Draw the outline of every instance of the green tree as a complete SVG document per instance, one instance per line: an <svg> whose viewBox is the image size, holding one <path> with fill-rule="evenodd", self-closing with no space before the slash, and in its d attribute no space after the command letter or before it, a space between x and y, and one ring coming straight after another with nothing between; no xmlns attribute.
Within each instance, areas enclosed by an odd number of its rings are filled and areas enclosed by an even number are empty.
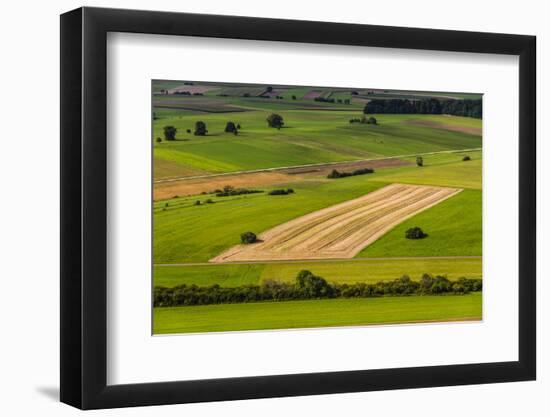
<svg viewBox="0 0 550 417"><path fill-rule="evenodd" d="M281 115L274 113L272 113L272 114L268 116L266 120L268 124L269 127L271 127L279 129L284 125L283 117Z"/></svg>
<svg viewBox="0 0 550 417"><path fill-rule="evenodd" d="M195 124L194 136L205 136L208 131L206 128L206 124L202 121L198 121Z"/></svg>
<svg viewBox="0 0 550 417"><path fill-rule="evenodd" d="M175 140L176 138L177 129L173 126L165 126L163 129L164 132L164 136L166 140Z"/></svg>
<svg viewBox="0 0 550 417"><path fill-rule="evenodd" d="M230 121L228 121L225 128L225 132L228 133L232 133L237 131L237 128L234 122Z"/></svg>
<svg viewBox="0 0 550 417"><path fill-rule="evenodd" d="M244 244L251 244L256 242L257 241L257 237L256 234L250 231L249 231L241 234L240 239L241 237L241 242Z"/></svg>
<svg viewBox="0 0 550 417"><path fill-rule="evenodd" d="M422 167L423 167L423 158L421 156L417 156L416 158L416 162L417 166Z"/></svg>

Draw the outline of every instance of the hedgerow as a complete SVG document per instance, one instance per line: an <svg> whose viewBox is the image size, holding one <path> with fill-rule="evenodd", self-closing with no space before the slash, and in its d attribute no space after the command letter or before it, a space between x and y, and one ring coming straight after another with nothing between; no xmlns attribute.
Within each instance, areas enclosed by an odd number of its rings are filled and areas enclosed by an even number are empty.
<svg viewBox="0 0 550 417"><path fill-rule="evenodd" d="M154 307L184 306L267 301L283 301L317 299L348 298L363 298L387 296L432 295L461 295L473 292L482 291L482 279L460 278L454 282L443 276L434 276L425 273L419 281L413 281L406 275L391 281L382 281L373 284L367 283L343 284L331 283L307 270L301 270L294 283L274 280L267 280L259 285L246 285L235 287L222 287L217 284L206 287L202 287L195 285L182 285L171 288L156 286L154 290Z"/></svg>

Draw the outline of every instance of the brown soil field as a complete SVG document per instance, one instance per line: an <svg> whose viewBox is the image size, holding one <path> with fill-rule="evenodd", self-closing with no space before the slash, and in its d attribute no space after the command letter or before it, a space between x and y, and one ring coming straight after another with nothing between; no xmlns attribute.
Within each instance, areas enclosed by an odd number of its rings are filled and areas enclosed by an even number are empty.
<svg viewBox="0 0 550 417"><path fill-rule="evenodd" d="M258 187L279 184L285 184L297 179L283 173L271 172L255 172L257 173L228 175L191 179L186 179L178 181L158 183L154 184L154 195L153 197L155 201L172 198L175 196L184 196L201 194L203 192L210 192L216 189L222 189L225 185L230 185L237 188L252 187Z"/></svg>
<svg viewBox="0 0 550 417"><path fill-rule="evenodd" d="M410 120L405 122L405 123L414 125L430 127L435 128L452 131L470 134L480 136L482 135L482 128L471 127L455 125L451 124L440 123L432 121L422 120Z"/></svg>
<svg viewBox="0 0 550 417"><path fill-rule="evenodd" d="M288 184L298 181L325 178L334 168L344 172L367 167L377 169L381 168L402 166L411 164L411 162L395 158L390 159L367 161L361 161L292 168L285 168L268 171L211 176L200 178L182 178L176 181L170 181L169 177L163 178L169 181L154 183L154 201L173 198L175 196L188 196L223 188L224 186L229 185L237 188L271 186L279 184ZM155 174L164 172L171 176L175 174L176 167L165 165L157 169L158 160L155 158ZM195 175L190 172L182 174L189 176ZM161 177L159 174L156 178Z"/></svg>
<svg viewBox="0 0 550 417"><path fill-rule="evenodd" d="M419 213L462 191L455 188L398 184L392 184L358 198L313 212L277 226L259 235L259 243L235 246L215 257L209 262L219 263L237 261L280 260L351 258L398 224Z"/></svg>

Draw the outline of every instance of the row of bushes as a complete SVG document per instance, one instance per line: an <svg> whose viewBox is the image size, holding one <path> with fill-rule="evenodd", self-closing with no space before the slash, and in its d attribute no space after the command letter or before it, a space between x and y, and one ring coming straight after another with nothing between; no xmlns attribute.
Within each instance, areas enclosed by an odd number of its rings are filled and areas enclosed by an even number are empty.
<svg viewBox="0 0 550 417"><path fill-rule="evenodd" d="M425 273L419 281L413 281L406 275L392 281L380 282L373 284L364 283L348 284L329 283L323 278L315 275L307 270L301 270L294 283L290 283L273 280L266 280L260 285L245 285L237 287L221 287L217 285L206 287L201 287L194 285L182 285L171 288L161 287L154 287L154 307L205 305L229 303L242 303L264 301L281 301L334 298L363 298L387 296L430 295L460 295L482 290L482 280L463 278L452 281L443 276L432 276Z"/></svg>
<svg viewBox="0 0 550 417"><path fill-rule="evenodd" d="M190 95L197 96L202 96L205 94L198 92L191 93L190 91L176 91L172 94L177 95L183 95L192 96Z"/></svg>
<svg viewBox="0 0 550 417"><path fill-rule="evenodd" d="M335 169L329 174L328 173L327 178L332 179L341 178L359 175L374 173L374 169L368 168L361 168L363 169L358 169L351 172L341 172Z"/></svg>
<svg viewBox="0 0 550 417"><path fill-rule="evenodd" d="M294 192L295 191L291 188L287 188L289 189L276 189L269 192L268 191L268 195L284 195L293 194Z"/></svg>
<svg viewBox="0 0 550 417"><path fill-rule="evenodd" d="M361 118L353 118L349 120L350 125L351 124L355 123L366 124L371 124L376 125L378 124L377 119L371 116L372 117L368 117L364 116Z"/></svg>
<svg viewBox="0 0 550 417"><path fill-rule="evenodd" d="M235 188L232 186L225 186L222 190L218 189L214 191L214 192L217 197L221 197L234 196L246 194L260 193L264 191L258 190L242 188Z"/></svg>

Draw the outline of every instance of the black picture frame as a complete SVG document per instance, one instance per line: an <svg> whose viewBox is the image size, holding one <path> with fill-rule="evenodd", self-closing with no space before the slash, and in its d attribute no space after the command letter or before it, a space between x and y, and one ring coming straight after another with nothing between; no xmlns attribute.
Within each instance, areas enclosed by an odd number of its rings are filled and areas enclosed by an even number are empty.
<svg viewBox="0 0 550 417"><path fill-rule="evenodd" d="M536 376L536 101L536 38L532 36L303 21L83 7L61 15L61 364L61 401L82 409L89 409L292 396L534 380ZM107 386L107 180L106 42L108 32L120 32L311 43L514 55L519 56L519 240L519 361L505 362L265 376Z"/></svg>

